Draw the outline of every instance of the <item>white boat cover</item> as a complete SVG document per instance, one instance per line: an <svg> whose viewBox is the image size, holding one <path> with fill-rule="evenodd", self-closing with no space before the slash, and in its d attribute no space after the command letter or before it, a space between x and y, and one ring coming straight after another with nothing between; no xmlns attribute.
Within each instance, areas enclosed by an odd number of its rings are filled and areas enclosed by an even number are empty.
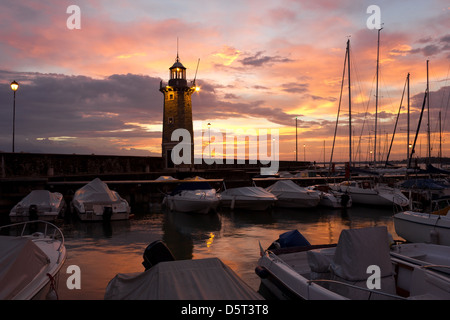
<svg viewBox="0 0 450 320"><path fill-rule="evenodd" d="M291 180L281 180L279 181L278 181L272 185L266 188L267 191L270 192L275 195L279 198L283 196L284 195L295 195L304 194L312 197L316 197L319 200L320 196L319 192L305 188L301 187Z"/></svg>
<svg viewBox="0 0 450 320"><path fill-rule="evenodd" d="M259 198L276 199L275 195L271 193L260 187L239 187L237 188L233 188L227 189L222 192L221 193L222 196L234 197L245 196L243 197Z"/></svg>
<svg viewBox="0 0 450 320"><path fill-rule="evenodd" d="M33 280L33 279L49 262L48 258L44 252L29 239L21 237L0 236L0 299L5 300L14 298L27 284Z"/></svg>
<svg viewBox="0 0 450 320"><path fill-rule="evenodd" d="M374 227L342 230L330 268L332 275L330 279L353 284L362 288L368 288L369 277L374 276L374 271L368 268L375 266L379 272L377 280L381 286L375 290L390 294L396 294L396 289L393 269L390 257L389 240L387 229L386 226ZM371 295L367 292L338 284L331 283L330 289L335 292L352 299L368 299ZM383 295L374 295L372 299L383 299Z"/></svg>
<svg viewBox="0 0 450 320"><path fill-rule="evenodd" d="M117 193L109 189L106 183L103 182L98 178L95 179L76 191L74 197L77 201L84 203L102 203L121 202L122 199L120 197Z"/></svg>
<svg viewBox="0 0 450 320"><path fill-rule="evenodd" d="M161 262L146 271L141 273L117 274L109 283L106 289L104 298L108 300L221 300L261 300L262 298L257 292L252 289L218 258L209 258L205 259L184 260Z"/></svg>
<svg viewBox="0 0 450 320"><path fill-rule="evenodd" d="M62 199L62 194L58 193L57 192L53 193L47 190L33 190L17 204L15 208L27 208L31 205L36 205L40 208L43 208L47 210L51 210L51 207L57 208L59 206Z"/></svg>
<svg viewBox="0 0 450 320"><path fill-rule="evenodd" d="M390 257L389 240L387 228L383 226L375 227L342 230L331 266L332 272L342 278L352 281L366 281L368 277L367 267L371 265L377 265L381 270L380 277L389 276L393 274L392 265Z"/></svg>

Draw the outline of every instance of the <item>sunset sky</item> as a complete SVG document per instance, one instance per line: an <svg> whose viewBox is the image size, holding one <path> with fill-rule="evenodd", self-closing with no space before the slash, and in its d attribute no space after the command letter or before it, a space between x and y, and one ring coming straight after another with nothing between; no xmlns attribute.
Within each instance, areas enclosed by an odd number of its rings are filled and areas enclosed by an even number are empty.
<svg viewBox="0 0 450 320"><path fill-rule="evenodd" d="M347 39L351 43L352 113L355 160L367 160L373 145L374 127L377 30L369 29L366 23L371 15L366 9L371 5L379 5L383 27L381 34L378 121L378 150L384 158L391 138L407 74L411 73L411 143L414 137L426 87L426 61L429 60L432 155L437 156L439 148L439 131L438 114L441 110L444 156L449 156L450 144L448 118L450 82L450 5L448 0L414 1L295 0L163 1L146 0L128 1L101 0L41 1L2 1L0 7L0 151L11 152L13 92L8 85L15 79L20 85L16 95L15 152L99 154L159 156L161 151L163 96L159 90L160 80L168 81L170 67L176 59L178 38L180 60L187 69L187 80L193 79L200 58L197 79L202 90L193 94L193 118L197 127L206 128L207 123L217 130L234 129L280 129L280 160L295 160L295 118L298 117L298 160L329 161L338 108ZM334 160L348 159L348 107L347 86L345 82ZM406 108L402 108L390 160L405 159L407 150L406 131ZM66 22L72 15L66 12L70 4L80 7L80 29L69 29ZM425 117L416 149L418 155L426 156L426 130L427 122Z"/></svg>

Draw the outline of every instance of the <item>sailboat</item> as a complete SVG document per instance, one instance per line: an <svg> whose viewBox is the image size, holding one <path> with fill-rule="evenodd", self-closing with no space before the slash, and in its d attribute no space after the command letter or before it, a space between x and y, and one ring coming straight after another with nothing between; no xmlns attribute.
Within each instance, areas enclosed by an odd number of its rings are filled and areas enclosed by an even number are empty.
<svg viewBox="0 0 450 320"><path fill-rule="evenodd" d="M383 184L375 184L370 181L355 181L350 179L337 184L330 184L331 189L337 191L349 194L354 204L356 204L390 206L396 205L402 207L407 206L409 202L408 198L402 194L400 190ZM348 167L351 171L352 165L352 138L351 117L351 88L350 65L350 40L348 39L347 43L346 56L345 61L347 62L348 72L348 84L349 106L349 160ZM378 86L379 48L377 51L377 97L378 95ZM378 31L378 48L379 46L379 39L381 28ZM376 155L374 158L374 163L376 163ZM376 128L377 119L374 124ZM344 77L345 75L345 66L344 68ZM347 178L351 178L349 174Z"/></svg>

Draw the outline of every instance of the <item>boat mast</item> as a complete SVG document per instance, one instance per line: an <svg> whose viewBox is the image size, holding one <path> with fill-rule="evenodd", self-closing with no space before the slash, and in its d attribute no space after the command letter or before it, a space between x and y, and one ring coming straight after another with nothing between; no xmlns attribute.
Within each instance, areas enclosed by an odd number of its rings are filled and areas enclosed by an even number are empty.
<svg viewBox="0 0 450 320"><path fill-rule="evenodd" d="M340 94L338 108L336 121L334 134L333 141L330 154L330 158L328 175L331 175L333 157L336 138L339 120L340 111L345 80L345 74L347 62L348 53L349 49L349 43L347 43L347 46L344 61L343 71L341 83Z"/></svg>
<svg viewBox="0 0 450 320"><path fill-rule="evenodd" d="M410 73L408 73L407 78L407 168L409 168L409 156L410 136Z"/></svg>
<svg viewBox="0 0 450 320"><path fill-rule="evenodd" d="M376 163L377 155L376 157L377 151L377 122L378 102L378 89L379 69L379 51L380 35L380 31L384 28L379 28L378 31L377 51L377 55L376 76L376 85L375 106L375 126L374 147L374 165L376 168Z"/></svg>
<svg viewBox="0 0 450 320"><path fill-rule="evenodd" d="M348 71L348 89L349 109L349 169L351 168L352 164L352 136L351 115L351 87L350 66L350 39L348 39L347 43Z"/></svg>
<svg viewBox="0 0 450 320"><path fill-rule="evenodd" d="M428 148L428 158L427 163L430 164L431 155L431 151L430 132L430 115L429 100L430 102L429 93L429 60L427 60L427 96L428 94L427 101L427 106L428 124L427 130Z"/></svg>
<svg viewBox="0 0 450 320"><path fill-rule="evenodd" d="M442 168L442 136L441 119L441 111L439 111L439 137L440 141L439 150L439 158L440 168Z"/></svg>

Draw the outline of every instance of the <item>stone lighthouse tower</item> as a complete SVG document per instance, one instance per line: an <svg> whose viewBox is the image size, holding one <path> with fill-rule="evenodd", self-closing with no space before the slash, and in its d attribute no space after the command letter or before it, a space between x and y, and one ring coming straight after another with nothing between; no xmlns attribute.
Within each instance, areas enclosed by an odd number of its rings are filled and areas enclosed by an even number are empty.
<svg viewBox="0 0 450 320"><path fill-rule="evenodd" d="M177 129L182 128L189 131L191 138L191 165L193 162L193 128L192 109L191 96L195 89L195 84L189 87L186 77L186 69L181 62L177 53L176 62L169 68L170 72L170 79L165 86L161 80L160 89L164 96L163 124L162 143L162 154L163 162L166 168L170 168L174 167L171 157L172 150L178 143L178 141L171 141L172 132Z"/></svg>

